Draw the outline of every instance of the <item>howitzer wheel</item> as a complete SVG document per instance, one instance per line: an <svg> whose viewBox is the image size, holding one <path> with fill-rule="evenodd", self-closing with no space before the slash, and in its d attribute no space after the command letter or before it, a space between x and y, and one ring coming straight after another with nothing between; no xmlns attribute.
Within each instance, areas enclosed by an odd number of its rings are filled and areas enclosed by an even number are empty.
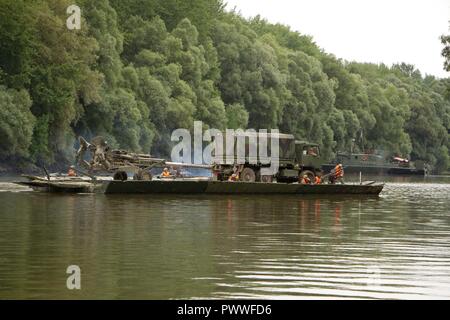
<svg viewBox="0 0 450 320"><path fill-rule="evenodd" d="M248 167L243 169L240 175L240 180L246 182L255 182L256 179L256 175L254 170Z"/></svg>

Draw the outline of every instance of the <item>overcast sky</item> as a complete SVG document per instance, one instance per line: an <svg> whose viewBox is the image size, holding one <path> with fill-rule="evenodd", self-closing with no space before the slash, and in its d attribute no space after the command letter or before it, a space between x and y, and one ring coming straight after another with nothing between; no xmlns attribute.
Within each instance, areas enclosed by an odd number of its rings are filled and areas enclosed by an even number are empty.
<svg viewBox="0 0 450 320"><path fill-rule="evenodd" d="M250 17L259 14L272 23L282 23L301 33L311 35L317 44L327 52L335 54L339 58L361 62L385 63L389 65L393 63L402 62L413 64L424 74L429 74L441 77L450 77L450 73L443 71L443 59L440 55L442 48L439 38L440 34L449 33L450 7L450 0L318 0L225 0L228 9L236 8L245 17Z"/></svg>

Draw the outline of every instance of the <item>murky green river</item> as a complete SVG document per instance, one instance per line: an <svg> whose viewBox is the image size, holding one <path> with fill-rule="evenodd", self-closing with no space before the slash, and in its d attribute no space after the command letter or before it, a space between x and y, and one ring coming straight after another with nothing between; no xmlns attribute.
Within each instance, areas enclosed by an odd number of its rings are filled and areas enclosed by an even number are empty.
<svg viewBox="0 0 450 320"><path fill-rule="evenodd" d="M428 178L411 180L396 180L388 183L379 197L243 196L188 196L54 195L30 192L6 181L0 182L0 298L102 299L234 298L316 299L321 298L450 299L450 178ZM81 290L67 290L68 265L78 265L81 269Z"/></svg>

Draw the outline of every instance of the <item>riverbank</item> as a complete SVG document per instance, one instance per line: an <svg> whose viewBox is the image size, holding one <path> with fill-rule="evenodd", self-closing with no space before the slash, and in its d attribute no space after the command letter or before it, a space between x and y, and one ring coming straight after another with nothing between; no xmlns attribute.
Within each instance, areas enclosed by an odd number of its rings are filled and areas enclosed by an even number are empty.
<svg viewBox="0 0 450 320"><path fill-rule="evenodd" d="M41 175L45 174L43 168L33 163L29 162L18 161L14 163L12 162L0 162L0 177L11 176L18 176L24 174ZM46 165L46 169L50 172L63 172L67 171L69 164L65 163L59 164L55 164L47 166Z"/></svg>
<svg viewBox="0 0 450 320"><path fill-rule="evenodd" d="M34 173L38 173L37 167L35 166L29 166L21 168L12 165L1 163L0 166L0 176L11 176L18 175L22 174L26 172Z"/></svg>

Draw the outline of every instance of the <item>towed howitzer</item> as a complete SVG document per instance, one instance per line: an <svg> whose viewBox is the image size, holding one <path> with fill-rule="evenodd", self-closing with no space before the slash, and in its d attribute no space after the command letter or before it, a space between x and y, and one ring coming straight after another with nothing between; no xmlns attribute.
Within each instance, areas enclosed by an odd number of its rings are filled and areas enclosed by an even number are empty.
<svg viewBox="0 0 450 320"><path fill-rule="evenodd" d="M193 164L173 162L169 162L161 158L155 158L148 154L137 153L133 153L123 150L111 149L107 142L103 137L95 137L90 142L86 141L83 137L79 137L80 146L76 155L76 163L82 167L86 168L90 174L96 171L114 172L114 178L120 180L127 180L126 171L134 172L136 180L150 180L151 176L149 170L155 167L170 166L182 167L211 168L209 165ZM86 160L86 152L90 153L89 161Z"/></svg>

